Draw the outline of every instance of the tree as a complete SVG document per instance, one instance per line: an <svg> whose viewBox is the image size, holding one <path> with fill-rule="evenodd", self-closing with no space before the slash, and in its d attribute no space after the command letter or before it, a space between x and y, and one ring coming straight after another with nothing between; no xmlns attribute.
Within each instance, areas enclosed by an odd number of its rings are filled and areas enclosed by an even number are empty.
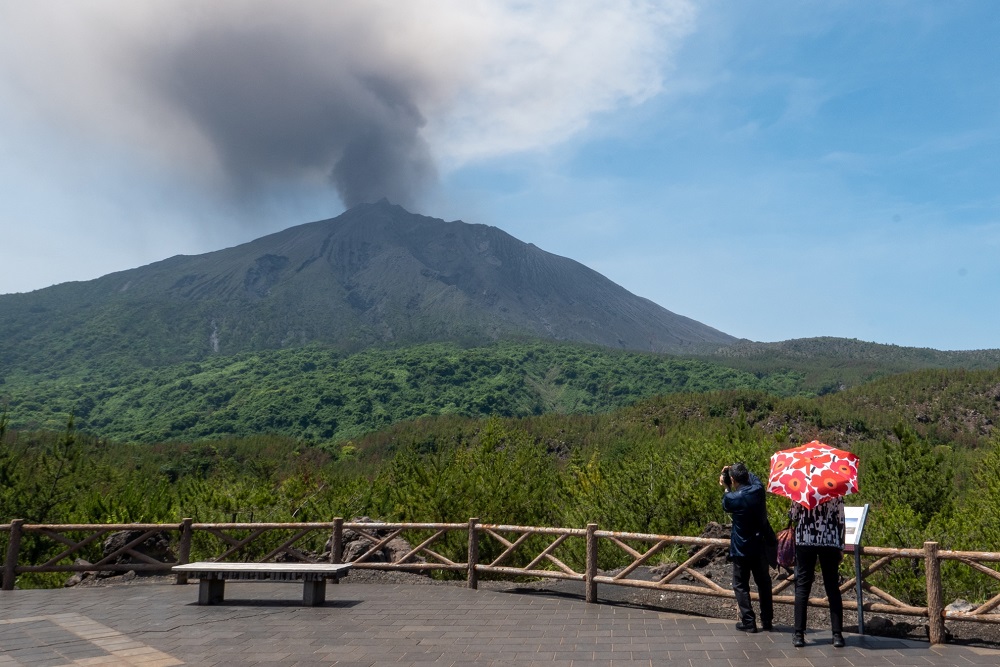
<svg viewBox="0 0 1000 667"><path fill-rule="evenodd" d="M87 484L81 473L83 458L77 437L73 415L68 418L67 429L50 444L40 441L36 443L38 451L31 468L31 475L22 477L19 494L20 498L16 500L15 507L21 517L30 523L56 523L66 519L79 491Z"/></svg>
<svg viewBox="0 0 1000 667"><path fill-rule="evenodd" d="M860 482L862 492L875 504L883 506L899 506L909 508L921 526L926 526L936 515L949 507L954 495L954 468L950 449L942 447L932 447L927 441L922 439L907 425L899 423L892 430L899 443L894 443L885 438L862 458L863 474Z"/></svg>
<svg viewBox="0 0 1000 667"><path fill-rule="evenodd" d="M0 415L0 521L5 523L14 518L21 518L15 516L14 500L21 495L21 480L23 469L20 464L20 457L14 450L12 445L8 443L6 436L8 423L8 415L5 405Z"/></svg>

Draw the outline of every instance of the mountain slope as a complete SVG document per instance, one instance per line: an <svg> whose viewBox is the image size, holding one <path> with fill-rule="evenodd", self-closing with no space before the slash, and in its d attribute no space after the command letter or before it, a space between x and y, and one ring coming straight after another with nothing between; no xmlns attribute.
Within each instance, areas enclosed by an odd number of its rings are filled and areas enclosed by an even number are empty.
<svg viewBox="0 0 1000 667"><path fill-rule="evenodd" d="M67 283L30 293L0 296L0 362L4 367L35 371L82 363L110 355L122 361L153 365L318 342L353 351L380 344L407 344L434 341L480 342L515 336L588 343L628 350L674 353L732 344L737 339L640 298L573 260L552 255L492 227L440 220L418 215L384 202L354 207L335 219L300 225L236 247L196 256L181 256L85 282Z"/></svg>

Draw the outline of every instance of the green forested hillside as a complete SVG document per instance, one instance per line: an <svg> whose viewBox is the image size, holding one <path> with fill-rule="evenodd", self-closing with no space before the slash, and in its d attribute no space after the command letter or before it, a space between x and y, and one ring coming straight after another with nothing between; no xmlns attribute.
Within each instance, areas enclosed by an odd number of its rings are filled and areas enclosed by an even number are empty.
<svg viewBox="0 0 1000 667"><path fill-rule="evenodd" d="M328 347L315 346L238 355L151 369L120 364L45 376L11 373L0 388L15 427L58 429L72 413L80 431L122 441L194 440L229 435L279 434L316 442L338 442L403 421L429 415L524 416L549 412L593 414L624 406L657 394L745 388L786 395L803 391L799 373L782 371L759 375L713 363L654 354L624 353L597 347L551 343L504 343L467 349L453 344L430 344L394 350L374 349L346 356Z"/></svg>
<svg viewBox="0 0 1000 667"><path fill-rule="evenodd" d="M13 427L59 429L72 413L81 432L122 441L194 440L232 435L277 434L331 445L400 422L431 415L524 416L550 413L597 414L659 395L739 389L753 389L775 397L826 395L843 412L852 414L854 432L891 414L895 400L881 397L885 383L905 393L906 419L922 430L942 428L957 420L981 424L993 407L987 387L975 395L966 393L962 379L983 377L933 369L943 364L991 367L988 353L980 359L957 353L915 356L855 342L853 347L868 350L863 363L835 362L827 341L808 346L809 353L762 353L737 363L726 357L693 359L646 353L629 353L576 344L526 341L471 347L442 343L395 349L373 349L349 355L318 345L208 359L156 368L138 367L124 361L43 373L10 372L0 379L0 404L8 405ZM939 383L952 387L931 401L919 395L936 389L910 389ZM926 368L925 375L899 376L899 368Z"/></svg>
<svg viewBox="0 0 1000 667"><path fill-rule="evenodd" d="M944 351L926 348L917 348L868 342L852 339L829 337L818 337L769 343L742 341L730 346L717 348L714 353L700 358L741 370L763 374L779 371L800 373L803 384L817 394L832 393L890 375L925 369L949 369L988 370L1000 367L1000 349L961 351Z"/></svg>

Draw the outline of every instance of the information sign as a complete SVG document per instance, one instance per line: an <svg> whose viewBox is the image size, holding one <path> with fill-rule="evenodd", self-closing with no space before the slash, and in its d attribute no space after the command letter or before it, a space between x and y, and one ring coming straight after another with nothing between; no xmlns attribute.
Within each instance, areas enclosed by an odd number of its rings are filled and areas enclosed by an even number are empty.
<svg viewBox="0 0 1000 667"><path fill-rule="evenodd" d="M858 629L859 634L864 634L863 585L862 586L861 541L869 506L845 506L845 551L854 551L855 568Z"/></svg>
<svg viewBox="0 0 1000 667"><path fill-rule="evenodd" d="M845 539L846 551L853 551L853 547L860 544L869 505L859 507L855 506L845 506L846 532Z"/></svg>

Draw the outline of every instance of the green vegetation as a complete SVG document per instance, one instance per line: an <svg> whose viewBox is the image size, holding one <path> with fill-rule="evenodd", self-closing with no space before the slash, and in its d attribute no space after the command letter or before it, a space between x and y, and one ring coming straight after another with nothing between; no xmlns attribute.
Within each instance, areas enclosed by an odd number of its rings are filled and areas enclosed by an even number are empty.
<svg viewBox="0 0 1000 667"><path fill-rule="evenodd" d="M797 374L804 388L818 395L830 394L880 378L920 370L960 369L969 370L990 370L1000 367L1000 350L948 351L872 343L851 339L828 337L820 337L769 343L742 341L734 345L717 349L715 353L701 358L736 369L766 375L778 372Z"/></svg>
<svg viewBox="0 0 1000 667"><path fill-rule="evenodd" d="M390 350L372 349L346 357L327 347L313 346L208 359L159 368L141 368L124 364L53 374L9 373L0 389L16 427L59 429L72 412L80 430L121 441L190 441L236 435L279 434L316 443L338 443L399 422L432 415L488 416L527 416L552 412L592 414L606 412L658 394L747 388L788 395L803 391L797 373L776 371L762 376L713 363L660 355L618 352L596 347L548 343L507 343L471 348L441 343Z"/></svg>
<svg viewBox="0 0 1000 667"><path fill-rule="evenodd" d="M911 411L898 417L922 433L932 426L944 429L943 441L961 433L964 445L972 442L954 422L980 419L994 408L988 392L968 393L963 379L980 377L939 369L967 363L969 367L998 368L991 353L942 353L832 339L799 340L791 353L787 344L748 344L711 358L694 359L552 342L506 342L474 348L440 342L396 349L371 349L350 355L319 345L218 357L157 367L144 367L125 360L97 359L89 366L67 365L58 372L10 370L0 376L0 401L8 406L13 428L61 430L68 414L74 414L79 431L119 441L154 442L187 442L224 437L278 434L318 444L335 445L394 424L436 415L517 417L546 414L601 414L660 395L753 389L767 395L762 405L782 397L841 396L839 411L828 403L823 410L848 423L848 411L857 422L884 428L897 408ZM949 385L940 400L928 401L917 393L937 392L937 382ZM912 380L898 380L900 371L922 369ZM958 401L972 400L964 417L957 413ZM864 397L843 390L863 387ZM897 401L892 392L906 392Z"/></svg>
<svg viewBox="0 0 1000 667"><path fill-rule="evenodd" d="M871 503L872 509L866 543L911 548L931 538L946 548L986 550L1000 539L1000 439L991 428L1000 410L1000 371L920 371L826 396L784 398L752 389L662 395L599 415L547 413L528 417L471 418L453 414L420 418L333 445L318 446L297 437L259 435L173 444L114 443L77 431L71 422L59 431L18 431L0 419L0 523L18 516L32 522L176 522L187 515L198 521L305 521L366 515L386 520L463 522L473 515L487 522L580 527L591 521L615 530L698 535L709 521L726 521L718 500L717 472L724 464L741 459L763 476L773 451L815 438L854 450L861 456L861 494L850 498L851 504ZM923 596L922 573L905 561L879 575L885 588L917 604ZM978 572L946 567L946 596L967 598L994 594ZM772 524L781 525L788 504L784 498L768 496ZM602 553L602 567L619 566L618 555ZM32 543L38 557L49 555L40 543ZM463 544L449 545L460 555Z"/></svg>

